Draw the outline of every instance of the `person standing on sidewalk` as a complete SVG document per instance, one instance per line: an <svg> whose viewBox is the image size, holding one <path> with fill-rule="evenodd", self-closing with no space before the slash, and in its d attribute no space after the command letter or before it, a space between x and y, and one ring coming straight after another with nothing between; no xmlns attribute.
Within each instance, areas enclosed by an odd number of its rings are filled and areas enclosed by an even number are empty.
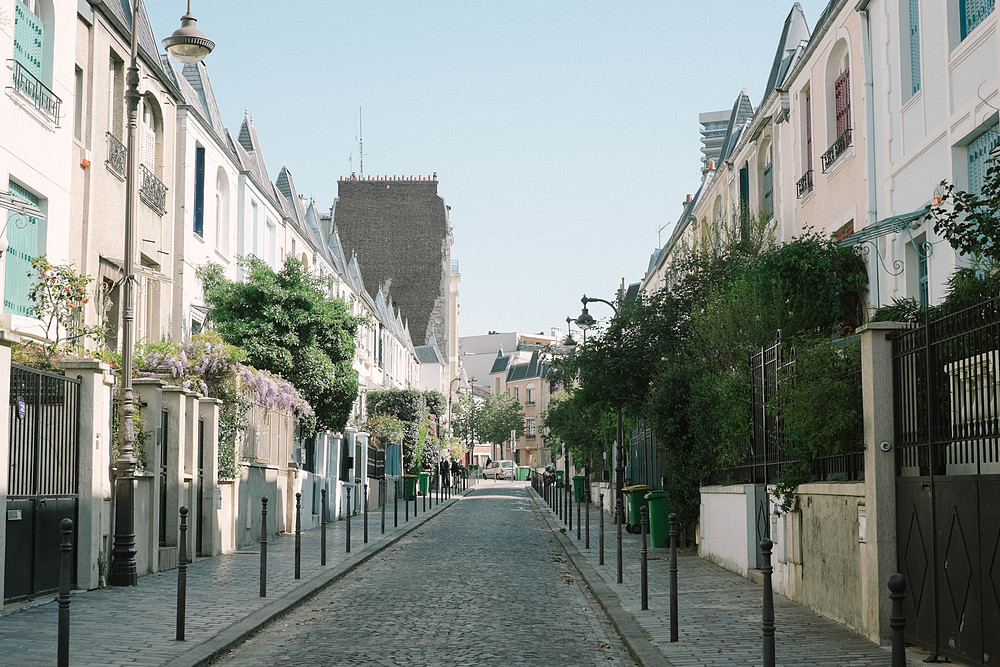
<svg viewBox="0 0 1000 667"><path fill-rule="evenodd" d="M439 463L440 483L443 488L449 486L449 482L448 478L449 474L449 464L447 459L442 459Z"/></svg>

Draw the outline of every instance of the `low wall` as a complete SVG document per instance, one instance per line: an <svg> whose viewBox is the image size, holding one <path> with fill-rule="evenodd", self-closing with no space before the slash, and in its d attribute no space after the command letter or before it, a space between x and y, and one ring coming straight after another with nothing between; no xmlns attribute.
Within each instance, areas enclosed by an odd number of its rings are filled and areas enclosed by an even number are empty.
<svg viewBox="0 0 1000 667"><path fill-rule="evenodd" d="M699 555L729 570L747 577L751 565L756 566L756 547L750 543L755 536L753 528L753 509L754 485L702 486L699 528Z"/></svg>
<svg viewBox="0 0 1000 667"><path fill-rule="evenodd" d="M859 517L859 509L865 506L865 486L863 482L827 482L804 484L797 489L798 508L794 511L775 516L773 496L769 498L771 537L774 547L772 555L773 574L772 585L775 591L859 632L865 629L865 610L869 592L864 589L864 562L867 552ZM754 485L707 486L701 489L700 555L729 570L759 581L761 576L756 568L757 547L754 526Z"/></svg>

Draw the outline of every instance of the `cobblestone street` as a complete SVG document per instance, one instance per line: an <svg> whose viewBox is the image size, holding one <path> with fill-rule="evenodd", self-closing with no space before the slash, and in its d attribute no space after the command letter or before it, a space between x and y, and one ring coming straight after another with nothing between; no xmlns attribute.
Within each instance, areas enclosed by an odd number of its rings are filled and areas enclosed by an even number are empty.
<svg viewBox="0 0 1000 667"><path fill-rule="evenodd" d="M578 579L577 572L539 515L523 483L485 482L438 519L425 525L246 642L218 664L441 665L629 665L633 663L603 613Z"/></svg>

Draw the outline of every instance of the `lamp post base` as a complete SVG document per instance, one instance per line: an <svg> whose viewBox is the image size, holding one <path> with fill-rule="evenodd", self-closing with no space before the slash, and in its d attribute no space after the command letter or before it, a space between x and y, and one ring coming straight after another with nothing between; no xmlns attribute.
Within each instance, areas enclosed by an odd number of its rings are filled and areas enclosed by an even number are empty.
<svg viewBox="0 0 1000 667"><path fill-rule="evenodd" d="M116 479L115 527L114 544L112 550L108 582L112 586L137 586L136 554L133 513L134 509L134 475L128 474Z"/></svg>

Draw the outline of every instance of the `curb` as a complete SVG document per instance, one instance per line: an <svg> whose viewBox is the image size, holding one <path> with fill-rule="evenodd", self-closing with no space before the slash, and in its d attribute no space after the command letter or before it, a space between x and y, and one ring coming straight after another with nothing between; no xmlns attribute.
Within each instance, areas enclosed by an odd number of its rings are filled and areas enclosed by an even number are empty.
<svg viewBox="0 0 1000 667"><path fill-rule="evenodd" d="M318 594L344 577L384 550L392 546L414 530L444 513L453 506L449 503L436 512L404 528L396 535L342 562L334 568L314 577L288 593L229 626L214 636L195 646L164 664L168 667L196 667L209 664L233 647L280 618L302 603ZM477 487L472 487L457 495L452 499L462 498L472 493Z"/></svg>
<svg viewBox="0 0 1000 667"><path fill-rule="evenodd" d="M652 642L632 613L625 609L618 595L610 589L603 579L583 556L571 539L561 532L550 511L536 492L532 493L529 485L529 495L560 545L618 634L630 655L641 667L668 666L674 665L666 657Z"/></svg>

